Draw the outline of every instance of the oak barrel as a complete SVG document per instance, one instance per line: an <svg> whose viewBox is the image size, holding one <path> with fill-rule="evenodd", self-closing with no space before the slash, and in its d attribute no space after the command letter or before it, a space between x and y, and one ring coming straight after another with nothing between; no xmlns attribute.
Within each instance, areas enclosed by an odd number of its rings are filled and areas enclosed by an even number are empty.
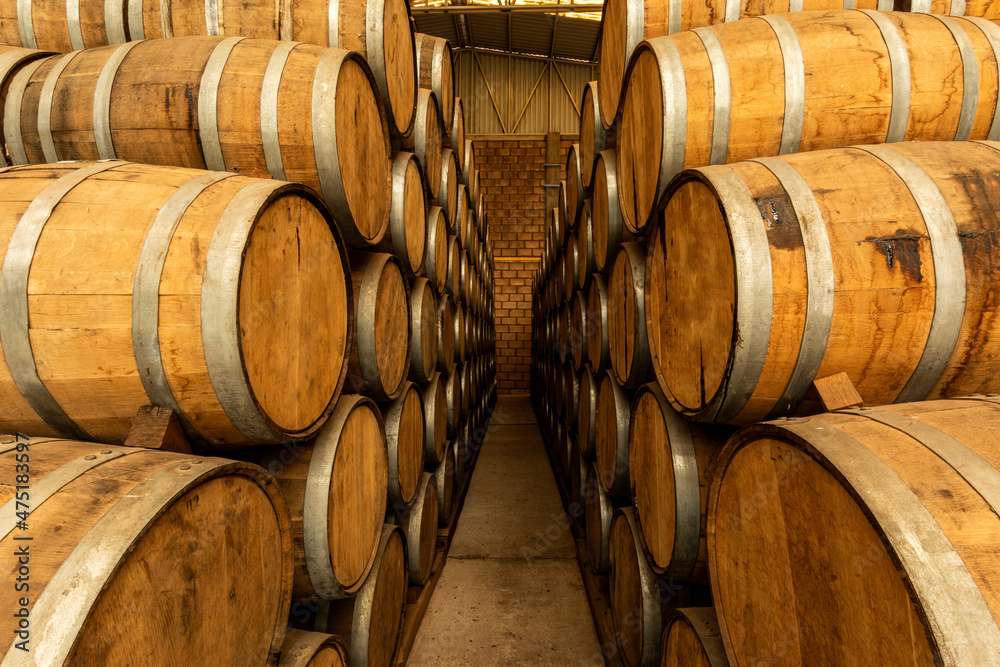
<svg viewBox="0 0 1000 667"><path fill-rule="evenodd" d="M395 254L402 263L405 272L408 277L420 276L424 274L423 268L427 238L427 210L422 170L414 154L405 152L398 152L393 155L392 172L392 189L389 219L389 226L386 236L378 246L378 250Z"/></svg>
<svg viewBox="0 0 1000 667"><path fill-rule="evenodd" d="M465 128L464 107L461 98L456 96L454 99L454 108L452 121L448 130L449 146L455 153L459 166L459 180L464 183L465 137Z"/></svg>
<svg viewBox="0 0 1000 667"><path fill-rule="evenodd" d="M579 222L585 194L581 171L581 149L579 143L573 143L567 153L565 167L566 181L567 214L568 226L572 229L576 229Z"/></svg>
<svg viewBox="0 0 1000 667"><path fill-rule="evenodd" d="M453 69L452 49L449 41L439 37L415 32L414 39L419 87L432 90L440 105L442 128L451 129L453 119L455 94L455 83Z"/></svg>
<svg viewBox="0 0 1000 667"><path fill-rule="evenodd" d="M448 231L446 218L442 208L438 206L431 206L427 216L427 225L426 248L424 262L424 273L433 286L437 293L442 293L446 286L448 263Z"/></svg>
<svg viewBox="0 0 1000 667"><path fill-rule="evenodd" d="M421 586L427 583L430 576L436 552L438 520L438 492L434 473L424 472L421 476L414 503L411 507L398 509L395 513L390 513L390 519L403 527L406 536L407 548L407 567L410 585Z"/></svg>
<svg viewBox="0 0 1000 667"><path fill-rule="evenodd" d="M437 195L437 203L443 210L447 220L449 232L455 230L460 221L460 210L458 198L458 188L461 177L461 173L455 153L451 148L443 148L441 159L441 173L439 189Z"/></svg>
<svg viewBox="0 0 1000 667"><path fill-rule="evenodd" d="M194 170L108 161L17 167L0 173L0 255L0 311L0 430L122 443L139 408L151 404L171 408L182 418L190 436L210 447L227 448L301 440L314 436L329 416L344 381L354 313L343 243L324 206L302 185Z"/></svg>
<svg viewBox="0 0 1000 667"><path fill-rule="evenodd" d="M662 614L660 598L660 584L655 574L649 567L642 549L640 535L632 508L619 508L614 511L609 540L609 580L611 616L616 640L625 664L632 666L651 667L659 664L662 627Z"/></svg>
<svg viewBox="0 0 1000 667"><path fill-rule="evenodd" d="M477 164L475 159L474 142L470 139L466 139L464 144L463 167L463 183L467 186L471 201L475 202L478 194L478 188L476 184L476 178L478 174Z"/></svg>
<svg viewBox="0 0 1000 667"><path fill-rule="evenodd" d="M436 316L437 342L437 354L436 369L441 372L451 373L455 363L455 351L456 341L454 323L454 312L453 307L454 299L448 294L440 295Z"/></svg>
<svg viewBox="0 0 1000 667"><path fill-rule="evenodd" d="M9 513L4 517L3 543L8 556L10 584L0 592L0 599L7 609L2 626L8 640L5 664L134 665L136 655L151 656L148 665L201 665L206 654L221 664L274 665L282 646L292 583L292 537L287 507L273 479L257 466L223 459L72 441L0 435L0 457L6 471L0 490ZM30 506L27 533L16 525L15 492L30 483ZM157 622L165 618L185 618L188 622ZM122 622L122 609L129 609L129 622ZM25 584L15 591L15 575ZM21 474L31 480L15 479L16 466Z"/></svg>
<svg viewBox="0 0 1000 667"><path fill-rule="evenodd" d="M594 574L603 574L608 571L609 563L609 539L612 521L613 507L610 500L599 482L599 475L596 463L587 466L587 474L585 492L585 532L589 567Z"/></svg>
<svg viewBox="0 0 1000 667"><path fill-rule="evenodd" d="M631 414L630 409L631 395L617 383L610 369L602 374L599 381L595 422L595 454L602 487L607 493L618 496L625 495L629 492L629 434Z"/></svg>
<svg viewBox="0 0 1000 667"><path fill-rule="evenodd" d="M608 283L608 341L612 368L616 381L624 387L636 388L652 374L650 351L646 329L645 304L645 248L637 242L626 242L619 246L612 263Z"/></svg>
<svg viewBox="0 0 1000 667"><path fill-rule="evenodd" d="M439 527L447 526L451 518L454 507L453 503L455 480L455 467L454 442L448 442L443 457L435 473L438 493L438 523Z"/></svg>
<svg viewBox="0 0 1000 667"><path fill-rule="evenodd" d="M581 214L581 219L576 233L577 249L577 265L576 288L582 290L586 288L590 276L597 271L596 258L594 247L594 232L591 200L587 198L584 202Z"/></svg>
<svg viewBox="0 0 1000 667"><path fill-rule="evenodd" d="M650 40L637 47L627 72L617 153L618 187L624 225L635 233L646 229L671 179L684 168L858 144L998 138L994 121L998 98L996 73L1000 26L985 20L915 14L849 10L822 12L802 12L748 19Z"/></svg>
<svg viewBox="0 0 1000 667"><path fill-rule="evenodd" d="M386 120L369 67L359 54L305 44L236 37L187 37L170 40L151 40L79 51L34 62L12 79L5 103L4 136L14 164L38 164L74 159L124 159L138 162L254 174L269 174L275 179L305 183L323 196L347 242L361 248L381 241L388 226L392 181Z"/></svg>
<svg viewBox="0 0 1000 667"><path fill-rule="evenodd" d="M995 444L1000 421L997 397L976 397L847 410L814 417L778 420L747 427L733 436L723 453L709 499L708 546L713 595L726 650L732 664L746 664L764 657L770 665L809 665L843 663L862 652L872 664L1000 665L997 582L1000 571L994 565L995 537L1000 529L997 493L1000 461Z"/></svg>
<svg viewBox="0 0 1000 667"><path fill-rule="evenodd" d="M999 390L1000 343L987 334L997 317L997 295L990 287L998 278L994 257L998 231L995 196L1000 188L1000 144L971 142L914 143L846 148L690 170L674 183L650 243L647 261L647 330L658 381L673 406L686 417L739 425L801 411L821 411L818 404L803 403L812 381L844 371L869 406Z"/></svg>
<svg viewBox="0 0 1000 667"><path fill-rule="evenodd" d="M587 338L588 328L586 295L582 290L578 290L573 295L570 305L570 329L569 340L573 365L575 369L579 370L584 366L587 360Z"/></svg>
<svg viewBox="0 0 1000 667"><path fill-rule="evenodd" d="M348 663L348 657L346 651L337 636L324 633L313 632L292 628L287 631L282 649L278 667L345 667Z"/></svg>
<svg viewBox="0 0 1000 667"><path fill-rule="evenodd" d="M414 152L423 167L429 191L436 194L440 186L442 135L441 115L439 101L431 90L424 88L418 89L415 116L412 132L402 140L402 148Z"/></svg>
<svg viewBox="0 0 1000 667"><path fill-rule="evenodd" d="M385 524L382 529L380 544L371 573L362 588L354 598L324 603L310 619L313 629L334 634L345 639L352 667L388 667L393 664L402 639L403 617L407 600L408 576L406 539L401 527Z"/></svg>
<svg viewBox="0 0 1000 667"><path fill-rule="evenodd" d="M616 172L617 159L614 151L609 149L601 152L597 159L593 184L592 215L592 230L594 263L597 271L604 271L610 264L619 243L632 239L632 234L625 229L619 200L618 183Z"/></svg>
<svg viewBox="0 0 1000 667"><path fill-rule="evenodd" d="M426 278L417 278L410 290L409 308L410 316L410 344L409 377L416 382L426 382L437 365L439 342L437 323L437 299L433 288Z"/></svg>
<svg viewBox="0 0 1000 667"><path fill-rule="evenodd" d="M597 156L607 148L607 132L600 118L598 84L597 80L586 83L581 97L580 108L580 122L579 135L581 178L584 188L589 191L592 185Z"/></svg>
<svg viewBox="0 0 1000 667"><path fill-rule="evenodd" d="M388 472L388 502L393 510L408 507L413 503L424 464L424 419L423 396L418 385L412 382L406 382L399 397L389 404L383 406L386 440Z"/></svg>
<svg viewBox="0 0 1000 667"><path fill-rule="evenodd" d="M463 394L462 379L464 364L458 362L451 373L444 377L447 419L447 437L452 440L456 435L463 419Z"/></svg>
<svg viewBox="0 0 1000 667"><path fill-rule="evenodd" d="M350 257L356 328L348 369L347 386L355 393L363 392L377 401L391 400L399 396L410 365L410 302L401 263L393 254L352 251Z"/></svg>
<svg viewBox="0 0 1000 667"><path fill-rule="evenodd" d="M329 420L312 443L289 444L248 452L247 459L260 465L275 477L288 505L291 516L295 566L292 592L294 599L340 599L355 594L363 584L374 559L386 506L388 470L385 426L378 408L370 399L356 395L342 395Z"/></svg>
<svg viewBox="0 0 1000 667"><path fill-rule="evenodd" d="M587 309L586 314L587 328L586 333L587 343L587 355L592 370L597 374L609 368L611 364L609 342L608 297L605 278L597 272L592 277L587 293Z"/></svg>
<svg viewBox="0 0 1000 667"><path fill-rule="evenodd" d="M684 421L671 407L656 383L648 383L638 390L632 401L629 431L629 482L633 505L650 566L656 573L674 580L685 580L708 584L708 575L705 525L708 494L719 454L734 429L725 426Z"/></svg>
<svg viewBox="0 0 1000 667"><path fill-rule="evenodd" d="M578 404L575 413L577 424L577 437L584 459L591 460L596 457L596 426L597 400L599 384L589 364L585 364L582 368L580 373L578 395Z"/></svg>
<svg viewBox="0 0 1000 667"><path fill-rule="evenodd" d="M672 610L664 619L664 628L661 641L661 653L660 667L729 667L714 607L691 607Z"/></svg>
<svg viewBox="0 0 1000 667"><path fill-rule="evenodd" d="M437 371L423 389L424 423L424 454L425 468L435 469L444 457L447 444L447 401L445 391L445 382ZM438 479L439 487L442 482Z"/></svg>

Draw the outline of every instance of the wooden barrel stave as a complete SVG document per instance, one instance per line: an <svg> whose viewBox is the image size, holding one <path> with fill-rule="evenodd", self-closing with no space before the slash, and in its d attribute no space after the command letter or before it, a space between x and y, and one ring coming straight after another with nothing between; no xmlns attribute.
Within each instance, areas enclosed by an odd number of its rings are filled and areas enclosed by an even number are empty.
<svg viewBox="0 0 1000 667"><path fill-rule="evenodd" d="M292 628L287 631L277 667L345 667L348 663L348 656L339 637L324 633L312 632Z"/></svg>
<svg viewBox="0 0 1000 667"><path fill-rule="evenodd" d="M437 299L433 288L426 278L417 278L411 287L409 300L410 326L409 378L417 382L427 382L437 363L439 342L436 323L437 311Z"/></svg>
<svg viewBox="0 0 1000 667"><path fill-rule="evenodd" d="M408 277L412 278L424 276L424 261L427 238L427 212L423 174L419 163L412 153L398 152L393 155L392 172L392 190L388 230L384 239L376 246L378 250L394 254L399 258Z"/></svg>
<svg viewBox="0 0 1000 667"><path fill-rule="evenodd" d="M609 494L617 496L627 495L629 490L629 434L631 414L630 410L631 394L616 382L611 371L606 371L600 378L597 400L595 447L596 459L602 487Z"/></svg>
<svg viewBox="0 0 1000 667"><path fill-rule="evenodd" d="M714 607L702 607L700 608L679 608L670 612L664 620L664 628L661 644L661 667L728 667L729 663L725 651Z"/></svg>
<svg viewBox="0 0 1000 667"><path fill-rule="evenodd" d="M440 186L442 139L440 103L435 94L430 89L420 88L417 92L417 100L412 133L402 139L401 144L404 150L412 151L417 157L424 170L427 186L430 193L438 193Z"/></svg>
<svg viewBox="0 0 1000 667"><path fill-rule="evenodd" d="M416 32L414 37L419 87L432 90L440 103L442 127L448 129L452 127L455 108L454 102L456 89L451 46L449 40Z"/></svg>
<svg viewBox="0 0 1000 667"><path fill-rule="evenodd" d="M423 396L418 385L412 382L406 382L399 397L390 404L383 406L388 460L388 501L392 510L410 506L414 501L420 479L420 474L424 467L424 417Z"/></svg>
<svg viewBox="0 0 1000 667"><path fill-rule="evenodd" d="M625 664L645 667L659 664L659 654L662 623L661 597L659 580L649 567L640 543L639 531L631 508L620 508L615 510L609 537L609 583L611 612L616 641Z"/></svg>

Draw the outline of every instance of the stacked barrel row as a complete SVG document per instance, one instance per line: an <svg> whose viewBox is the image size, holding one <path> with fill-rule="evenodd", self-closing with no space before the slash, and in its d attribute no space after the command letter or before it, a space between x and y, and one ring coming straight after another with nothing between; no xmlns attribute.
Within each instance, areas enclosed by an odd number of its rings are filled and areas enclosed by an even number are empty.
<svg viewBox="0 0 1000 667"><path fill-rule="evenodd" d="M4 437L5 493L27 483L33 502L22 529L7 529L6 540L32 539L36 549L70 554L53 571L36 572L49 597L22 603L34 620L76 584L68 579L105 539L121 550L93 580L88 599L73 609L78 623L53 615L54 628L87 626L100 641L80 643L77 633L32 634L32 648L70 662L110 664L138 649L150 664L197 664L209 651L220 664L299 664L348 658L352 664L391 664L399 644L408 585L426 583L436 554L438 526L447 524L495 401L492 251L471 143L465 140L461 101L454 97L450 47L444 40L413 34L406 3L303 3L281 8L279 20L253 7L216 5L130 8L124 33L112 9L45 5L0 5L17 30L3 41L54 50L93 47L57 56L36 48L0 47L4 135L0 195L2 217L0 431L36 436L26 444ZM194 456L122 447L139 409L146 404L173 410L193 448ZM121 598L155 600L159 608L125 626L103 617ZM197 621L171 624L169 634L154 622L165 610ZM146 483L157 489L142 512L128 509ZM152 575L138 582L126 573L137 567ZM88 481L119 477L118 488ZM207 518L185 518L200 503ZM90 515L60 508L94 505ZM215 451L244 462L204 457ZM164 540L189 551L163 550Z"/></svg>
<svg viewBox="0 0 1000 667"><path fill-rule="evenodd" d="M993 446L1000 424L997 278L1000 188L1000 28L995 3L910 3L909 14L878 6L755 16L701 3L623 0L605 5L599 78L582 93L580 143L569 152L560 200L547 228L545 253L533 285L532 397L572 514L582 518L587 566L608 589L614 640L608 661L630 665L854 664L861 654L886 664L995 664L1000 606L992 595L997 577L1000 461ZM823 413L824 403L871 406Z"/></svg>

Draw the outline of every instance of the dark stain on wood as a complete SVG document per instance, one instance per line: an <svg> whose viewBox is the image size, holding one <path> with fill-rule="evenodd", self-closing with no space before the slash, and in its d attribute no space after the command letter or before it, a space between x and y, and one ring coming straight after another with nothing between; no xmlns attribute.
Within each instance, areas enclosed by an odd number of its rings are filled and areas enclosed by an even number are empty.
<svg viewBox="0 0 1000 667"><path fill-rule="evenodd" d="M919 283L923 281L920 251L920 243L928 237L918 234L913 230L898 229L894 235L883 237L870 237L857 242L859 246L863 243L871 243L881 252L885 255L887 267L891 269L898 264L899 268L914 282Z"/></svg>

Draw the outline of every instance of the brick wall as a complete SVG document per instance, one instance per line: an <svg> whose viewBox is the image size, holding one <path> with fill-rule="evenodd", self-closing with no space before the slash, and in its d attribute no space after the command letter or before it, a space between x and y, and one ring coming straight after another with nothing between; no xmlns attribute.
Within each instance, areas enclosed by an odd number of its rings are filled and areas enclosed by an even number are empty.
<svg viewBox="0 0 1000 667"><path fill-rule="evenodd" d="M529 372L531 329L531 280L544 247L545 203L545 140L510 139L475 141L475 157L494 247L495 264L494 281L496 317L498 382L500 393L527 393L529 389ZM561 141L560 163L564 164L571 141ZM566 172L562 167L560 178L564 178Z"/></svg>

